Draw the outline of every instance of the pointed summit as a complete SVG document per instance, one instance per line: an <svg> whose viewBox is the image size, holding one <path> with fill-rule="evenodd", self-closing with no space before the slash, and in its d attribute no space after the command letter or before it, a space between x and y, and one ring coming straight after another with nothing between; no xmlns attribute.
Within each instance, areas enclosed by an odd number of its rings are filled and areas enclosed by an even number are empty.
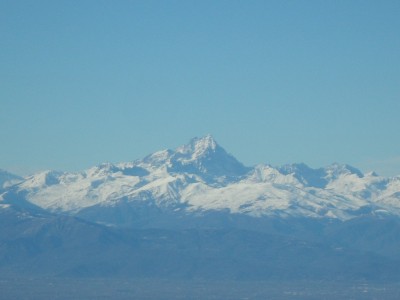
<svg viewBox="0 0 400 300"><path fill-rule="evenodd" d="M247 172L248 170L245 166L238 161L232 155L228 153L220 146L210 134L200 138L194 138L186 145L177 148L175 153L171 158L172 167L171 171L185 172L199 175L208 181L215 178L220 177L230 178L239 177Z"/></svg>
<svg viewBox="0 0 400 300"><path fill-rule="evenodd" d="M191 143L196 146L194 147L203 148L207 148L214 149L217 147L217 143L211 134L208 134L203 137L199 138L196 137L191 140Z"/></svg>
<svg viewBox="0 0 400 300"><path fill-rule="evenodd" d="M196 137L190 140L189 144L180 147L176 149L176 152L184 154L192 154L192 157L195 158L199 157L207 152L211 152L216 150L219 146L213 137L209 134L205 136L200 138Z"/></svg>

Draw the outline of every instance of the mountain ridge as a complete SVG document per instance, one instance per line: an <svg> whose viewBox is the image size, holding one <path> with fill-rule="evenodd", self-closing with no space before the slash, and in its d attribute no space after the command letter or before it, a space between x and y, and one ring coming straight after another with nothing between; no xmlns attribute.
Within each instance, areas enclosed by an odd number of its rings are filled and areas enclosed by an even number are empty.
<svg viewBox="0 0 400 300"><path fill-rule="evenodd" d="M313 169L304 164L293 164L276 167L266 164L246 167L227 152L210 136L192 139L188 144L173 150L162 150L135 161L115 164L104 163L79 172L43 171L5 185L0 194L0 269L3 276L15 277L28 276L54 276L80 278L154 278L259 280L271 279L286 280L308 279L345 280L386 280L397 281L400 277L399 237L400 227L400 177L384 178L372 173L363 174L352 166L333 164L324 168Z"/></svg>
<svg viewBox="0 0 400 300"><path fill-rule="evenodd" d="M372 173L364 174L352 166L335 163L323 168L313 169L302 163L273 167L267 164L260 164L253 167L246 167L217 143L211 135L200 138L194 138L187 144L172 150L161 150L136 161L116 164L104 163L80 172L73 173L53 171L40 172L22 179L4 189L0 197L0 202L12 202L13 198L21 199L48 211L75 215L84 210L104 208L112 209L118 206L145 207L153 206L166 213L201 214L211 211L218 212L227 211L231 214L243 214L254 217L270 216L289 217L326 218L346 220L359 216L363 212L400 215L400 177L384 178Z"/></svg>

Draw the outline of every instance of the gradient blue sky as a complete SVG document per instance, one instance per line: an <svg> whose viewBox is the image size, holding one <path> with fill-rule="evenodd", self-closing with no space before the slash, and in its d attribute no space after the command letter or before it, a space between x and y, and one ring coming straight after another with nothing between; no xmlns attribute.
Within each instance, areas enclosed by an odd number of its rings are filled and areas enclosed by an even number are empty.
<svg viewBox="0 0 400 300"><path fill-rule="evenodd" d="M365 171L372 169L383 175L400 174L400 1L171 1L16 1L1 0L0 5L0 168L22 174L45 169L76 171L104 162L132 161L157 150L179 146L193 137L210 133L225 149L247 165L259 163L281 164L303 162L313 167L325 166L333 162L349 163Z"/></svg>

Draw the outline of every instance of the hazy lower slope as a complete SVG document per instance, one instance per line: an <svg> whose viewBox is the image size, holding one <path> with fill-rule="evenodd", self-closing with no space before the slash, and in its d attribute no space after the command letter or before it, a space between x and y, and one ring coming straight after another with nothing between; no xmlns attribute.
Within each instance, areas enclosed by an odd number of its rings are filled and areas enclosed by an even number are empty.
<svg viewBox="0 0 400 300"><path fill-rule="evenodd" d="M0 192L5 188L6 188L23 180L23 178L19 176L15 175L4 170L0 169Z"/></svg>
<svg viewBox="0 0 400 300"><path fill-rule="evenodd" d="M3 206L0 211L0 268L3 276L40 276L105 277L174 278L181 279L200 278L261 280L268 279L347 279L394 280L400 276L397 260L380 255L324 243L301 240L290 235L271 234L234 228L226 229L193 229L171 230L156 229L134 230L111 229L103 226L90 223L71 217L32 214Z"/></svg>

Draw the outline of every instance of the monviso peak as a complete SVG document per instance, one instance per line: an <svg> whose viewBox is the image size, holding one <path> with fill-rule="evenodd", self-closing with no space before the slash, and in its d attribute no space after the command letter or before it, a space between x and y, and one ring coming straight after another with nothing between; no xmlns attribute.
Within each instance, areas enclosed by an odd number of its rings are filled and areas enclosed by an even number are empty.
<svg viewBox="0 0 400 300"><path fill-rule="evenodd" d="M199 176L209 184L216 183L226 183L226 182L239 179L243 175L248 172L248 169L234 157L223 149L215 140L210 134L200 138L195 137L187 144L177 148L171 158L171 163L170 172L184 172L197 175Z"/></svg>

